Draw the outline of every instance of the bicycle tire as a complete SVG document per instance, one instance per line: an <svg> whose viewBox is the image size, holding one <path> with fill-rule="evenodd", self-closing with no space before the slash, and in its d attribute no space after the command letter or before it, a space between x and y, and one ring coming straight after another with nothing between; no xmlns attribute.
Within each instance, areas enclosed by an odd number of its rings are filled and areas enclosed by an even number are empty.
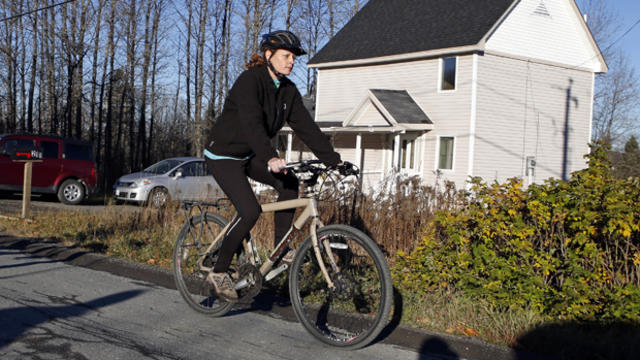
<svg viewBox="0 0 640 360"><path fill-rule="evenodd" d="M314 337L327 344L345 349L356 349L365 346L374 340L387 324L393 303L393 286L388 265L381 250L369 237L357 229L344 225L330 225L320 229L317 233L322 255L328 271L338 290L331 292L319 268L310 237L306 239L297 251L289 277L289 287L291 303L297 318ZM327 252L322 249L322 242L327 236L331 244L331 251L340 271L334 272L329 264Z"/></svg>
<svg viewBox="0 0 640 360"><path fill-rule="evenodd" d="M228 222L225 218L218 214L206 212L207 213L194 215L181 229L174 247L173 258L173 268L175 284L179 292L190 308L200 313L215 317L223 316L233 308L234 304L217 298L211 285L206 282L207 273L199 270L197 266L198 259ZM216 253L220 245L218 244L214 249L206 266L213 267L216 259Z"/></svg>

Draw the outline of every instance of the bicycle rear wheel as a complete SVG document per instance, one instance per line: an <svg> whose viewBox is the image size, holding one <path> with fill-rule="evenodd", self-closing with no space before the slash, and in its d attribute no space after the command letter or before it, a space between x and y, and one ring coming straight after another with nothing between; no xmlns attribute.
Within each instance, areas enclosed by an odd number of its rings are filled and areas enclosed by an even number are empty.
<svg viewBox="0 0 640 360"><path fill-rule="evenodd" d="M380 249L368 236L356 229L345 225L332 225L321 228L317 234L321 248L322 257L331 278L336 286L335 290L330 290L321 271L313 247L311 238L307 238L298 250L292 266L289 281L289 287L292 306L299 321L314 337L327 344L348 349L355 349L365 346L376 338L388 322L393 300L393 287L388 265ZM329 239L331 250L339 271L332 270L326 249L322 248L324 239Z"/></svg>
<svg viewBox="0 0 640 360"><path fill-rule="evenodd" d="M197 262L228 222L220 214L208 213L196 215L190 218L188 223L184 225L179 234L174 247L173 260L173 268L176 287L190 308L198 312L215 317L222 316L231 310L234 304L222 300L217 297L212 286L205 281L208 274L199 269ZM205 258L204 265L211 268L217 260L217 252L220 246L221 240Z"/></svg>

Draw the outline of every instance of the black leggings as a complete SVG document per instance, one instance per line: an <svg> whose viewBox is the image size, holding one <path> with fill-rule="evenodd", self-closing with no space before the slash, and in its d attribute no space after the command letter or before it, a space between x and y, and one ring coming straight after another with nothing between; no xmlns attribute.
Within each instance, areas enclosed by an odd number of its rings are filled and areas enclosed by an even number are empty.
<svg viewBox="0 0 640 360"><path fill-rule="evenodd" d="M227 272L231 263L233 256L240 246L244 238L249 236L250 231L257 221L261 213L261 207L249 183L247 176L257 181L274 187L279 194L278 201L290 200L298 197L298 180L290 171L286 174L269 172L266 164L253 158L246 160L213 160L206 158L207 164L218 184L237 210L237 215L233 220L225 236L213 272ZM274 244L282 238L291 226L295 209L275 212L274 217L275 226L274 239Z"/></svg>

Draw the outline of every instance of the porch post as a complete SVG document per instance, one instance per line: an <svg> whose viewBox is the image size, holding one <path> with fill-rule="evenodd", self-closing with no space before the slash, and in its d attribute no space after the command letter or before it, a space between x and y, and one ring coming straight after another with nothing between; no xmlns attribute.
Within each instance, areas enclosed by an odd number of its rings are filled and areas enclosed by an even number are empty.
<svg viewBox="0 0 640 360"><path fill-rule="evenodd" d="M287 133L287 147L285 157L285 161L287 162L291 162L292 143L292 133Z"/></svg>
<svg viewBox="0 0 640 360"><path fill-rule="evenodd" d="M361 137L362 137L360 133L356 133L356 142L355 149L356 153L355 156L355 160L356 166L358 166L361 170L361 171L365 170L362 168L361 159Z"/></svg>
<svg viewBox="0 0 640 360"><path fill-rule="evenodd" d="M393 161L393 166L396 171L397 169L398 171L400 162L399 163L400 157L400 135L399 133L394 136L394 140Z"/></svg>

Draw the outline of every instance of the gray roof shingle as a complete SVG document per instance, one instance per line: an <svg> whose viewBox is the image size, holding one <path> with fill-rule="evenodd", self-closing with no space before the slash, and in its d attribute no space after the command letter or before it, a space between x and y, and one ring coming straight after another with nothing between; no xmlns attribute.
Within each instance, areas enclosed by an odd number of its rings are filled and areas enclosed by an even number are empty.
<svg viewBox="0 0 640 360"><path fill-rule="evenodd" d="M371 0L309 61L309 65L332 62L364 59L423 51L478 44L516 0Z"/></svg>
<svg viewBox="0 0 640 360"><path fill-rule="evenodd" d="M372 89L370 90L374 95L393 117L398 123L417 124L434 124L415 101L414 101L406 90L394 90Z"/></svg>

